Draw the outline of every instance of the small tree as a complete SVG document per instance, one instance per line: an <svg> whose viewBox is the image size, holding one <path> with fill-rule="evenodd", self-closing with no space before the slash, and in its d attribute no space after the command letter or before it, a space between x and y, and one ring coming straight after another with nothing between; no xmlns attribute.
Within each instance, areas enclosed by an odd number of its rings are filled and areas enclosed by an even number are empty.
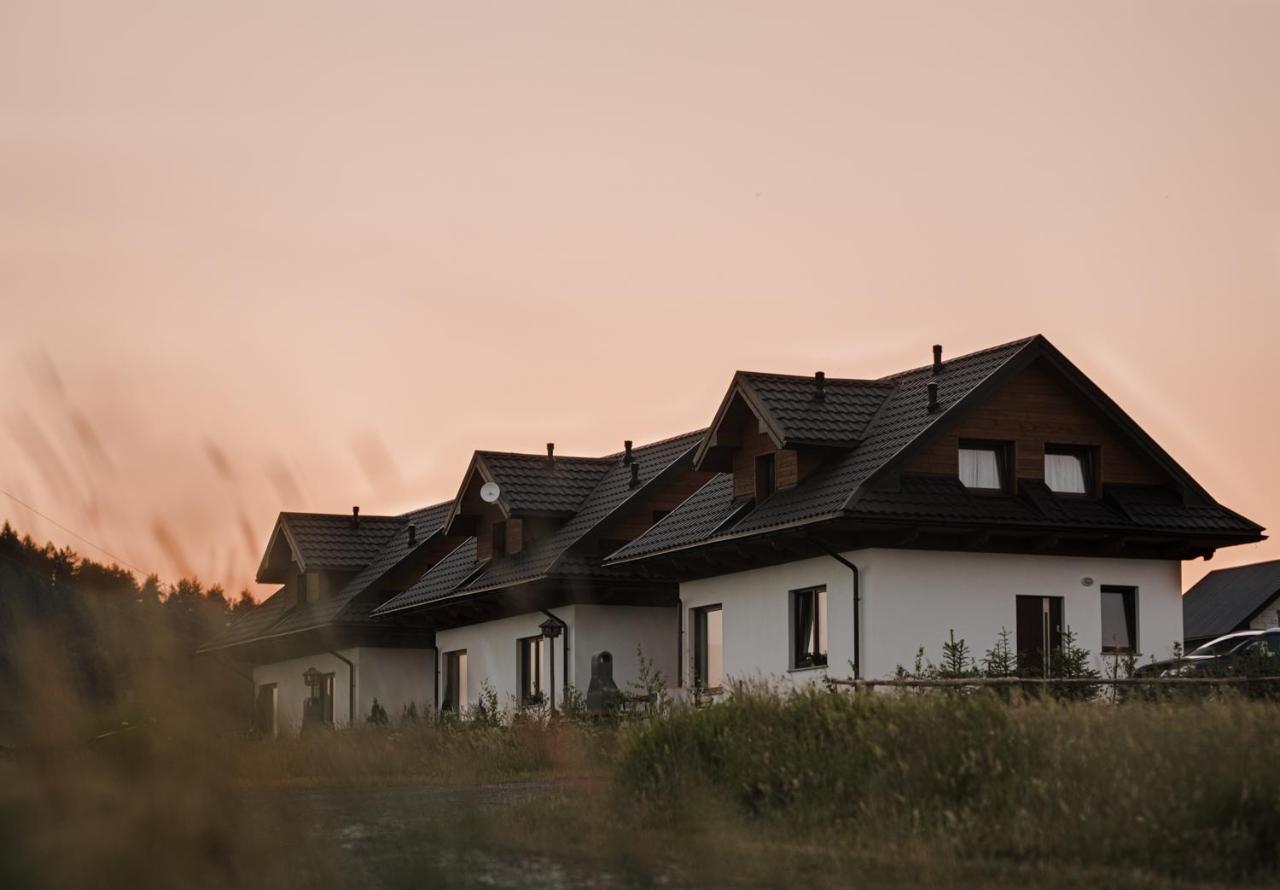
<svg viewBox="0 0 1280 890"><path fill-rule="evenodd" d="M382 726L387 724L388 720L388 715L385 709L375 697L373 700L369 717L367 718L367 722L372 725Z"/></svg>
<svg viewBox="0 0 1280 890"><path fill-rule="evenodd" d="M955 638L954 629L950 629L948 640L942 644L942 659L937 671L939 677L946 679L960 679L977 675L978 671L965 640Z"/></svg>
<svg viewBox="0 0 1280 890"><path fill-rule="evenodd" d="M1010 633L1003 625L996 642L991 649L986 650L982 665L983 673L986 677L997 678L1013 677L1017 670L1017 653L1010 641Z"/></svg>

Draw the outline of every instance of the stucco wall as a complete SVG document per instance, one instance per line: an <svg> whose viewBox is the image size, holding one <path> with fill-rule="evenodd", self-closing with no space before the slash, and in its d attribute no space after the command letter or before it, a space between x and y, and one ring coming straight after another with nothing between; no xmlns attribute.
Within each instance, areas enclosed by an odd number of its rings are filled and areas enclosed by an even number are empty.
<svg viewBox="0 0 1280 890"><path fill-rule="evenodd" d="M622 690L636 677L638 669L637 644L672 683L676 674L677 643L676 612L674 608L580 605L552 609L553 613L569 625L570 663L567 681L585 694L590 678L590 659L593 653L607 649L614 657L614 680ZM485 679L493 686L501 707L514 707L518 694L517 639L537 635L546 616L540 612L437 632L437 648L441 654L464 648L468 654L467 698L470 706L477 704ZM563 636L554 643L557 702L566 681L563 664ZM550 647L544 647L543 676L545 690L550 690L550 672L547 660Z"/></svg>
<svg viewBox="0 0 1280 890"><path fill-rule="evenodd" d="M1017 595L1063 596L1064 620L1101 666L1101 585L1124 585L1138 588L1138 646L1143 655L1165 656L1172 642L1182 638L1181 563L1169 561L873 549L842 554L860 568L862 609L861 656L863 677L890 677L898 664L911 665L918 647L925 646L927 656L935 662L941 658L940 646L952 628L979 658L994 642L1002 626L1015 633ZM804 682L820 679L829 670L833 676L849 676L853 650L852 573L833 559L822 557L681 584L682 618L689 630L689 609L723 603L724 669L729 677ZM789 591L823 584L828 590L829 668L790 671ZM691 673L692 637L686 632L684 663L686 683ZM1094 579L1091 587L1082 586L1085 577Z"/></svg>
<svg viewBox="0 0 1280 890"><path fill-rule="evenodd" d="M368 715L375 695L392 718L398 718L407 704L414 700L420 709L426 704L433 704L435 692L435 652L428 649L394 649L361 647L339 650L340 654L355 664L357 719L363 721ZM310 668L334 675L334 721L339 727L350 723L350 676L347 664L333 654L325 652L284 661L255 666L253 670L255 690L265 684L277 684L276 724L279 734L297 733L302 725L303 703L310 693L302 675Z"/></svg>

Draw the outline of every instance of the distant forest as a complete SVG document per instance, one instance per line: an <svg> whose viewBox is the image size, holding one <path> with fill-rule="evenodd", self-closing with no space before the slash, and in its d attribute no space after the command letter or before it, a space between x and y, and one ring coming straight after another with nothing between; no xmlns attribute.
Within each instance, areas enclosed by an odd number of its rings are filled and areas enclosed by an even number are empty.
<svg viewBox="0 0 1280 890"><path fill-rule="evenodd" d="M164 586L154 574L140 581L128 570L82 557L73 550L40 543L21 535L6 522L0 532L0 745L20 735L24 726L35 720L76 718L68 730L83 735L162 721L180 709L187 720L193 712L215 728L234 729L246 722L252 687L246 669L215 655L196 655L197 648L224 631L233 616L255 605L246 591L232 601L219 586L204 587L195 578Z"/></svg>

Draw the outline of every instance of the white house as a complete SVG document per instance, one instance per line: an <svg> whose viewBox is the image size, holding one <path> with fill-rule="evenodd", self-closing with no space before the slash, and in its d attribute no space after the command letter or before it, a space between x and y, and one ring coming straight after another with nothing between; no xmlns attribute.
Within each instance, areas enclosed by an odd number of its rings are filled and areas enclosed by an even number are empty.
<svg viewBox="0 0 1280 890"><path fill-rule="evenodd" d="M281 513L258 576L284 586L210 647L253 663L262 727L277 730L310 720L338 724L367 715L375 695L393 717L410 700L443 709L474 709L491 689L501 707L540 705L588 687L593 654L610 652L615 682L624 689L640 675L640 653L674 686L717 689L733 678L805 683L826 675L887 676L924 646L934 654L952 631L979 655L1008 630L1023 673L1043 672L1068 631L1098 659L1112 653L1162 655L1183 636L1180 563L1262 537L1261 527L1220 505L1103 392L1041 336L944 361L938 346L930 365L875 380L738 372L707 429L598 458L476 451L452 501L396 518Z"/></svg>
<svg viewBox="0 0 1280 890"><path fill-rule="evenodd" d="M1180 563L1229 545L1260 540L1262 528L1220 505L1105 394L1041 336L946 361L936 346L932 365L877 380L737 373L694 458L694 468L719 473L673 513L611 556L606 565L640 565L680 579L683 682L715 689L729 677L805 681L826 675L889 676L924 646L935 659L952 630L979 656L1008 629L1023 673L1043 671L1067 628L1099 661L1109 653L1165 655L1183 637Z"/></svg>

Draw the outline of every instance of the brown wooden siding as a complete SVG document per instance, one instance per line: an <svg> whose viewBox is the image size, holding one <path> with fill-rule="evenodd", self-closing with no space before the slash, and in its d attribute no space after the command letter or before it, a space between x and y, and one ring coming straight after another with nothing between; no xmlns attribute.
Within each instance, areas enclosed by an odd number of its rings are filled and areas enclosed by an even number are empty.
<svg viewBox="0 0 1280 890"><path fill-rule="evenodd" d="M608 538L628 542L637 538L654 524L653 516L656 511L669 512L673 510L713 477L714 473L689 470L674 480L628 502L623 508L615 526L612 522L606 531Z"/></svg>
<svg viewBox="0 0 1280 890"><path fill-rule="evenodd" d="M1091 446L1097 449L1101 483L1170 484L1170 478L1147 457L1128 444L1084 399L1068 389L1049 368L1035 363L1010 380L1002 389L971 410L927 448L910 458L903 467L904 474L932 474L954 476L958 474L958 448L960 439L988 440L1013 443L1016 478L1044 479L1044 451L1046 444Z"/></svg>

